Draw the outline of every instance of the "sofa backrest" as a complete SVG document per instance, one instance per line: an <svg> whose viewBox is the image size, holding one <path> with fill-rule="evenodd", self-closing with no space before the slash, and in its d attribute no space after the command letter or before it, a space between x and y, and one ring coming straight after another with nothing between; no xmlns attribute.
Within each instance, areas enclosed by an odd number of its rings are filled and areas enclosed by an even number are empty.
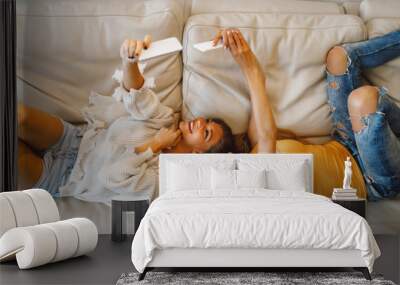
<svg viewBox="0 0 400 285"><path fill-rule="evenodd" d="M99 0L19 0L17 4L17 57L18 75L17 88L19 99L29 105L57 115L68 121L79 123L84 121L80 111L87 104L91 90L109 96L116 85L111 79L114 69L120 65L119 46L126 37L142 38L146 33L152 33L155 40L171 36L184 39L185 73L182 66L180 55L163 57L149 62L144 76L156 76L156 92L164 103L178 111L183 108L183 117L188 120L195 116L222 116L234 129L235 133L243 132L247 127L249 108L248 91L241 75L227 56L217 57L223 51L216 51L202 56L204 62L191 46L194 42L210 39L220 26L241 27L249 40L258 42L253 47L267 72L267 87L276 111L278 126L282 129L289 129L299 137L314 142L328 140L331 126L328 106L324 88L324 77L325 57L328 50L336 44L367 39L366 28L360 18L342 14L352 8L357 15L360 0L237 0L234 5L228 0L215 1L211 0L123 0L119 1ZM384 0L384 5L378 0L364 0L361 5L362 15L368 28L369 38L400 27L397 15L398 0ZM400 85L396 82L399 66L398 60L366 73L369 80L375 84L387 86L395 98L400 99ZM182 89L185 97L182 105ZM184 78L181 86L182 72Z"/></svg>
<svg viewBox="0 0 400 285"><path fill-rule="evenodd" d="M360 6L360 17L366 22L373 19L380 18L400 18L400 1L396 0L363 0Z"/></svg>
<svg viewBox="0 0 400 285"><path fill-rule="evenodd" d="M168 180L169 179L168 170L171 166L171 163L176 164L185 165L189 169L195 167L207 167L218 166L218 168L224 168L223 164L229 167L234 164L236 169L239 164L250 164L254 162L260 166L260 168L268 168L273 166L275 171L279 171L279 167L282 166L282 172L284 172L288 163L304 163L304 171L306 187L306 191L312 193L313 191L313 158L311 154L161 154L159 157L159 196L165 193L170 189L166 186L170 184ZM284 179L283 175L280 179Z"/></svg>
<svg viewBox="0 0 400 285"><path fill-rule="evenodd" d="M286 0L262 0L264 1L257 0L235 1L234 3L230 0L219 0L217 3L213 0L191 0L191 15L206 14L215 13L213 14L228 13L275 13L298 14L321 14L325 15L330 14L344 14L344 10L338 3L332 2L310 1L298 0L300 1Z"/></svg>
<svg viewBox="0 0 400 285"><path fill-rule="evenodd" d="M174 0L140 0L136 1L126 0L111 1L107 0L34 0L19 0L17 4L17 57L18 93L19 99L32 106L57 115L68 121L76 123L84 122L80 110L88 104L88 98L92 90L110 96L116 85L111 78L116 68L120 66L119 49L124 39L129 38L141 39L148 33L152 34L154 40L175 37L181 39L183 27L182 7ZM178 111L181 105L181 85L182 68L180 55L173 55L152 60L145 69L145 76L155 76L157 93L162 101Z"/></svg>
<svg viewBox="0 0 400 285"><path fill-rule="evenodd" d="M202 53L193 48L193 44L212 39L220 27L236 27L240 29L257 57L266 75L267 94L272 104L278 128L288 130L303 138L328 136L332 127L326 93L325 72L325 62L328 51L334 46L346 42L353 42L366 39L367 34L363 23L359 17L348 15L316 15L253 13L225 13L221 14L203 14L190 17L186 23L183 41L184 50L183 55L184 67L183 82L183 117L188 120L198 116L222 118L229 124L235 134L247 131L250 111L249 91L244 76L230 54L222 49L215 50L207 53Z"/></svg>
<svg viewBox="0 0 400 285"><path fill-rule="evenodd" d="M360 8L360 12L361 16L366 23L369 38L377 37L393 31L400 30L400 1L396 0L364 0ZM364 74L369 81L376 86L385 86L389 91L390 95L397 103L400 107L400 86L399 82L400 74L400 58L396 58L379 67L368 70L366 70Z"/></svg>

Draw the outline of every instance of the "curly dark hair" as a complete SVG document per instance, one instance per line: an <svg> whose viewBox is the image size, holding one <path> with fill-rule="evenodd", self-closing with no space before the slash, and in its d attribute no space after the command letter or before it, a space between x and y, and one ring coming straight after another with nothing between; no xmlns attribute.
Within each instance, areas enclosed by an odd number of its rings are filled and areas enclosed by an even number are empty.
<svg viewBox="0 0 400 285"><path fill-rule="evenodd" d="M235 152L234 137L231 129L227 123L221 119L217 118L212 118L209 120L220 125L223 131L223 135L219 142L206 151L206 153L226 153Z"/></svg>

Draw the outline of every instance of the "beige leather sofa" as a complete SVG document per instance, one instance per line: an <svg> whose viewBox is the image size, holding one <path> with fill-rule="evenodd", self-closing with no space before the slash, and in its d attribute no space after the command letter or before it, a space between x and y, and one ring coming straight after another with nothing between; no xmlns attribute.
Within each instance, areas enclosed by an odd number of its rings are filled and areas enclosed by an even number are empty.
<svg viewBox="0 0 400 285"><path fill-rule="evenodd" d="M201 115L222 117L229 123L235 133L244 132L247 128L250 103L245 81L231 57L222 49L203 54L192 48L194 43L211 39L219 27L238 27L249 42L265 70L268 89L279 128L292 131L299 138L314 143L328 141L331 128L330 116L325 89L325 57L330 48L338 44L363 40L400 28L400 0L361 0L311 1L289 0L150 0L57 0L18 0L18 95L25 103L58 115L71 122L82 123L83 119L79 111L86 104L91 91L110 95L115 86L111 79L114 69L120 65L119 46L126 37L141 38L150 32L155 40L173 36L182 40L184 49L181 55L162 57L148 63L145 72L145 76L154 76L156 80L156 90L161 100L188 119ZM368 215L374 230L381 232L400 232L400 199L368 204ZM372 83L386 86L400 105L400 58L365 74ZM109 209L99 205L88 205L86 210L69 198L67 203L59 206L63 218L68 218L80 211L97 223L100 233L109 231ZM388 215L380 216L383 211L387 211Z"/></svg>

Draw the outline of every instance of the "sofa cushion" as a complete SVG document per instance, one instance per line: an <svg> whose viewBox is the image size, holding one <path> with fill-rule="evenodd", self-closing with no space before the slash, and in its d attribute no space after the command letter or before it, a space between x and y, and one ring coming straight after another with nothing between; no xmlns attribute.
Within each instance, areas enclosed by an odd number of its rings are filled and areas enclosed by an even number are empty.
<svg viewBox="0 0 400 285"><path fill-rule="evenodd" d="M400 66L400 58L396 58L379 67L367 70L364 72L365 76L373 85L386 87L388 89L391 96L398 104L400 107L400 86L399 82ZM400 14L398 18L376 19L369 20L367 24L369 38L377 37L396 30L400 30Z"/></svg>
<svg viewBox="0 0 400 285"><path fill-rule="evenodd" d="M57 1L43 0L22 0L17 2L17 23L18 91L19 99L30 105L58 115L69 121L80 123L83 119L79 110L87 104L91 89L104 95L110 95L115 86L111 78L116 68L120 65L119 48L125 38L142 38L150 32L155 40L171 37L181 38L183 26L183 10L177 1L169 0L139 1L123 0L119 1L97 0L61 0ZM178 110L181 106L180 83L182 72L180 54L158 58L149 62L145 72L145 76L156 76L156 92L166 104Z"/></svg>
<svg viewBox="0 0 400 285"><path fill-rule="evenodd" d="M360 13L360 3L363 1L359 0L354 0L356 1L346 1L342 3L342 5L346 14L359 15Z"/></svg>
<svg viewBox="0 0 400 285"><path fill-rule="evenodd" d="M400 1L396 0L364 0L360 5L360 15L364 20L366 22L372 19L377 18L400 18Z"/></svg>
<svg viewBox="0 0 400 285"><path fill-rule="evenodd" d="M182 7L183 15L184 22L187 18L190 17L192 4L192 0L175 0L179 6L180 5Z"/></svg>
<svg viewBox="0 0 400 285"><path fill-rule="evenodd" d="M325 3L329 2L331 3L335 3L343 8L345 14L358 15L359 15L360 5L360 3L364 0L306 0L308 1L321 2Z"/></svg>
<svg viewBox="0 0 400 285"><path fill-rule="evenodd" d="M186 24L183 43L184 47L183 55L184 65L183 94L184 98L183 117L189 120L197 116L220 117L230 125L235 134L245 132L248 126L250 104L247 84L237 65L228 52L221 49L203 53L193 48L193 44L211 39L221 27L236 27L240 29L259 60L266 75L267 93L271 101L278 127L290 130L300 137L313 137L330 135L331 123L325 88L325 60L327 52L334 46L342 43L359 41L366 38L365 26L359 17L348 15L314 15L260 14L247 13L243 14L227 13L222 15L216 14L207 14L192 16Z"/></svg>
<svg viewBox="0 0 400 285"><path fill-rule="evenodd" d="M336 3L334 3L315 1L279 0L257 0L235 1L235 5L232 5L232 0L221 0L217 1L211 0L193 0L192 3L191 15L215 13L246 13L250 12L257 13L284 13L307 14L343 14L344 12L342 8Z"/></svg>

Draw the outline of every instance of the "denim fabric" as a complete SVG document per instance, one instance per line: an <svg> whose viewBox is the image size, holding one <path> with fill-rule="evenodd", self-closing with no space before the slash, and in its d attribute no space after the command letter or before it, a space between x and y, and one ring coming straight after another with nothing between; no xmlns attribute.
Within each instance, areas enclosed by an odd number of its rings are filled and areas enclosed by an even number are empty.
<svg viewBox="0 0 400 285"><path fill-rule="evenodd" d="M72 125L62 120L64 129L62 136L56 144L43 153L43 171L39 180L33 188L40 188L46 190L54 197L59 196L59 187L63 186L67 181L69 177L76 160L82 136L82 132L80 128Z"/></svg>
<svg viewBox="0 0 400 285"><path fill-rule="evenodd" d="M360 118L363 124L361 131L356 133L353 132L347 104L348 97L353 90L363 85L364 81L362 74L363 69L376 67L400 56L400 31L396 31L386 35L362 42L345 44L341 47L347 52L348 64L346 72L341 75L333 75L327 71L327 91L329 104L331 108L333 126L332 137L345 146L356 160L364 176L368 191L368 200L377 200L394 196L400 193L400 109L390 97L386 88L380 86L378 104L376 112Z"/></svg>

